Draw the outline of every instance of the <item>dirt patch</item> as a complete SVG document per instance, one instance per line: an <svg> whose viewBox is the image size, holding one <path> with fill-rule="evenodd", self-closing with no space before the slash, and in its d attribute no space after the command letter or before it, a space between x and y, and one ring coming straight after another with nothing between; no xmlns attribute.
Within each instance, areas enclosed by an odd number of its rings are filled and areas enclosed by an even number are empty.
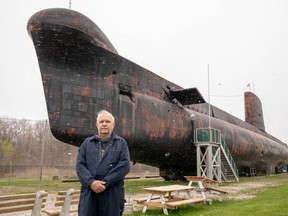
<svg viewBox="0 0 288 216"><path fill-rule="evenodd" d="M229 192L227 196L228 199L233 199L237 200L248 199L255 197L256 192L258 192L272 186L275 186L283 184L283 183L282 179L271 180L267 180L267 178L263 177L254 177L252 182L244 182L234 183L228 186L221 186L222 189Z"/></svg>

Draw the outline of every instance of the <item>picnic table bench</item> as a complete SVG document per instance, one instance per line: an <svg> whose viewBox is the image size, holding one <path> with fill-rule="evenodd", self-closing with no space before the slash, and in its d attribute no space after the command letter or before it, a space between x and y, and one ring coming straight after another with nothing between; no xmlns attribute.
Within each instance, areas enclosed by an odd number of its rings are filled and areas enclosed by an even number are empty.
<svg viewBox="0 0 288 216"><path fill-rule="evenodd" d="M192 186L193 182L197 184L197 188L196 186L195 191L201 192L203 198L207 198L206 195L207 191L209 194L216 195L219 201L222 201L222 195L227 195L228 193L228 192L218 187L221 183L221 182L207 178L208 177L196 176L183 176L189 181L188 186ZM207 199L208 202L209 200L211 205L212 201L212 200Z"/></svg>
<svg viewBox="0 0 288 216"><path fill-rule="evenodd" d="M57 215L64 216L69 215L69 212L77 212L78 210L78 206L80 195L80 190L69 189L66 191L58 191L56 197L54 208L45 209L41 212L43 212L50 216L59 216Z"/></svg>
<svg viewBox="0 0 288 216"><path fill-rule="evenodd" d="M32 210L31 212L31 216L39 216L41 215L41 211L45 206L47 199L48 193L44 191L39 191L36 193L21 194L11 195L4 195L0 196L0 215L8 213L19 212L23 211Z"/></svg>

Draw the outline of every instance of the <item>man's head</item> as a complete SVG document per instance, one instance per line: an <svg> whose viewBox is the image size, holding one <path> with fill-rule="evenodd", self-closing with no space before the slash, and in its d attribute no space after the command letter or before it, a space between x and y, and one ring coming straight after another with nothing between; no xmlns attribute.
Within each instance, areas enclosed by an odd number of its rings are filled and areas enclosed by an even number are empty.
<svg viewBox="0 0 288 216"><path fill-rule="evenodd" d="M96 126L98 130L99 136L102 139L108 139L110 136L114 128L115 124L115 120L112 114L109 112L105 110L101 110L100 112L99 110L97 117Z"/></svg>

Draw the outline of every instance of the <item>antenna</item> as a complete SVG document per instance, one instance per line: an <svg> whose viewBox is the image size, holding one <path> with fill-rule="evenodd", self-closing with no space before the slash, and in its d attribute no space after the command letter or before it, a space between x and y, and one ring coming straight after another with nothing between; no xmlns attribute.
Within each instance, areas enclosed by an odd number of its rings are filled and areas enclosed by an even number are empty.
<svg viewBox="0 0 288 216"><path fill-rule="evenodd" d="M208 71L208 97L209 109L209 113L208 111L209 115L209 130L211 127L211 118L210 120L211 116L211 111L210 96L210 80L209 67L209 63L208 65L208 69L207 67Z"/></svg>
<svg viewBox="0 0 288 216"><path fill-rule="evenodd" d="M69 9L71 9L71 0L69 0Z"/></svg>

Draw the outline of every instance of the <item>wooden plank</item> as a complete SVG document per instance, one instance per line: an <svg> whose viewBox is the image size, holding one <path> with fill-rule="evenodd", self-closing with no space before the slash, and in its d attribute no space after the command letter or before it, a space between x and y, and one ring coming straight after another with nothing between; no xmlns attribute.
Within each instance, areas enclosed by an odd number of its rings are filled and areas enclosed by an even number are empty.
<svg viewBox="0 0 288 216"><path fill-rule="evenodd" d="M205 198L190 198L192 199L187 199L175 201L173 201L165 203L167 206L174 207L182 205L197 203L202 202L206 200Z"/></svg>
<svg viewBox="0 0 288 216"><path fill-rule="evenodd" d="M72 196L71 205L74 205L79 203L80 196L78 196L74 197L74 195ZM62 206L64 203L65 198L64 200L58 201L55 202L55 206Z"/></svg>
<svg viewBox="0 0 288 216"><path fill-rule="evenodd" d="M201 181L205 183L212 184L210 183L216 184L220 184L221 182L215 180L200 176L183 176L189 181Z"/></svg>
<svg viewBox="0 0 288 216"><path fill-rule="evenodd" d="M0 214L15 212L28 210L32 210L33 208L33 204L31 204L27 205L15 206L5 207L0 209Z"/></svg>
<svg viewBox="0 0 288 216"><path fill-rule="evenodd" d="M190 191L188 190L193 190L195 187L186 186L182 185L170 185L166 186L152 187L146 188L142 188L145 190L151 192L149 193L161 194L165 194L169 192L182 191L186 190Z"/></svg>
<svg viewBox="0 0 288 216"><path fill-rule="evenodd" d="M206 200L205 198L192 198L188 199L184 198L174 198L174 199L167 201L163 204L159 202L154 202L140 201L139 204L146 206L156 207L161 208L173 208L177 206L196 203L202 202Z"/></svg>
<svg viewBox="0 0 288 216"><path fill-rule="evenodd" d="M33 205L35 201L35 196L34 198L24 199L11 200L11 199L7 201L0 202L0 208L4 207L15 206L20 205L31 204Z"/></svg>
<svg viewBox="0 0 288 216"><path fill-rule="evenodd" d="M147 201L147 198L136 198L132 200L135 201L138 203L141 203Z"/></svg>
<svg viewBox="0 0 288 216"><path fill-rule="evenodd" d="M228 194L228 192L224 190L217 188L207 187L206 190L220 192L221 193Z"/></svg>
<svg viewBox="0 0 288 216"><path fill-rule="evenodd" d="M163 208L167 208L169 207L165 204L163 204L159 202L146 202L148 201L141 203L142 205L147 206L156 207Z"/></svg>
<svg viewBox="0 0 288 216"><path fill-rule="evenodd" d="M72 199L71 204L71 205L75 205L79 203L79 198L77 199ZM64 201L60 202L55 202L55 206L59 207L60 205L60 207L63 206L64 202Z"/></svg>
<svg viewBox="0 0 288 216"><path fill-rule="evenodd" d="M57 192L56 200L55 202L55 206L60 207L58 206L63 206L66 194L67 191L61 191ZM75 190L74 195L73 193L72 198L71 205L74 205L79 203L80 195L80 190Z"/></svg>
<svg viewBox="0 0 288 216"><path fill-rule="evenodd" d="M0 202L9 200L22 199L31 198L35 198L36 194L37 193L31 193L27 194L23 194L11 195L6 195L0 196Z"/></svg>
<svg viewBox="0 0 288 216"><path fill-rule="evenodd" d="M14 212L24 211L33 209L36 198L36 194L39 194L37 193L30 193L28 194L24 194L8 195L0 196L0 214L2 214ZM41 206L38 207L44 208L47 198L48 193L47 193L43 196Z"/></svg>
<svg viewBox="0 0 288 216"><path fill-rule="evenodd" d="M22 205L16 206L11 206L0 208L0 214L15 212L21 211L32 210L34 206L34 202L31 204ZM44 208L45 207L45 203L44 202L41 206L41 208Z"/></svg>
<svg viewBox="0 0 288 216"><path fill-rule="evenodd" d="M204 181L205 179L205 177L199 176L183 176L189 181Z"/></svg>
<svg viewBox="0 0 288 216"><path fill-rule="evenodd" d="M147 201L147 197L142 197L144 198L134 198L133 200L137 202L138 203L139 203ZM150 199L153 200L160 199L160 196L154 196ZM174 195L173 194L170 198L167 194L165 197L164 195L164 198L168 198L172 199L176 196Z"/></svg>

